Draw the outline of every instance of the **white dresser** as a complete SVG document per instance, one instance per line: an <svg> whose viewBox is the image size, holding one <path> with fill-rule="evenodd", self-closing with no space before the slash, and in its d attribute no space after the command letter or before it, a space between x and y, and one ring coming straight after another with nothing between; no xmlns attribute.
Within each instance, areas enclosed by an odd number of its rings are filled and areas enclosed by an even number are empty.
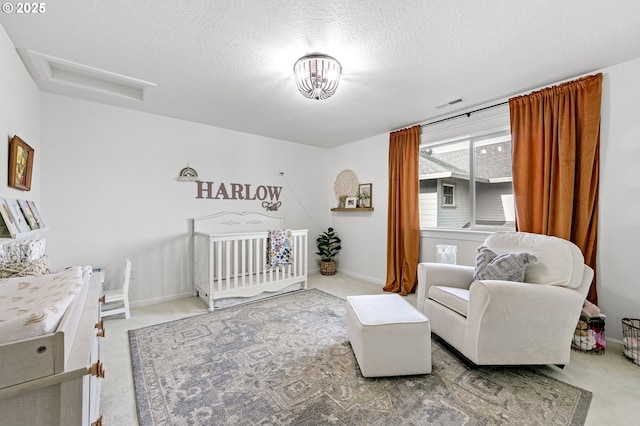
<svg viewBox="0 0 640 426"><path fill-rule="evenodd" d="M100 360L100 337L104 336L104 327L100 317L100 302L102 274L98 272L92 275L78 326L74 336L69 355L62 371L0 389L0 426L9 425L40 425L79 426L102 425L102 419L99 413L101 384L104 370Z"/></svg>

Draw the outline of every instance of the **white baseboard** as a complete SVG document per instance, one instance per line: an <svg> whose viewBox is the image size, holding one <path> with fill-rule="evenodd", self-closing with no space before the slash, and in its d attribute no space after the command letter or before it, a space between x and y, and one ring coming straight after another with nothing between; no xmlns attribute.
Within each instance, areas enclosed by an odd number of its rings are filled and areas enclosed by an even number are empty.
<svg viewBox="0 0 640 426"><path fill-rule="evenodd" d="M615 339L607 337L605 337L605 340L607 345L612 344L620 347L621 348L623 347L623 343L622 340Z"/></svg>
<svg viewBox="0 0 640 426"><path fill-rule="evenodd" d="M350 272L342 270L337 271L343 275L369 282L383 286L385 285L385 281L372 277L360 274Z"/></svg>
<svg viewBox="0 0 640 426"><path fill-rule="evenodd" d="M158 297L157 298L141 300L129 303L131 308L152 305L184 298L190 297L194 297L192 290L188 292L173 295Z"/></svg>
<svg viewBox="0 0 640 426"><path fill-rule="evenodd" d="M360 274L349 272L338 268L337 272L338 274L358 279L376 284L383 286L385 285L385 281L376 278ZM317 274L321 273L319 268L314 269L308 269L308 275Z"/></svg>

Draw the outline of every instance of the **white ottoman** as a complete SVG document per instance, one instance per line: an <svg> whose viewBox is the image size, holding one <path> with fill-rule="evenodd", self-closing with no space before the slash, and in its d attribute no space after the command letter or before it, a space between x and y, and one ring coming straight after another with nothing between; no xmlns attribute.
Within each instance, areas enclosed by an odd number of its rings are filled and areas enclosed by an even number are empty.
<svg viewBox="0 0 640 426"><path fill-rule="evenodd" d="M346 300L348 337L361 370L363 377L393 376L425 374L431 373L431 337L429 319L398 294L373 295L348 296Z"/></svg>

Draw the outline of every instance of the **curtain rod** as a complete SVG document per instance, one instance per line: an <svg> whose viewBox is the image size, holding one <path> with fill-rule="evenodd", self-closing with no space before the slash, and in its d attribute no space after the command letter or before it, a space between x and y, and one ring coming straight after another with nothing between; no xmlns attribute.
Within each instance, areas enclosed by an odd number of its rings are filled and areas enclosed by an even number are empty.
<svg viewBox="0 0 640 426"><path fill-rule="evenodd" d="M465 116L469 117L471 114L485 110L508 104L510 100L506 100L501 102L471 111L464 113L459 114L423 124L419 124L421 129L424 127L453 119ZM600 69L601 70L594 71L554 83L549 83L553 86L563 84L575 80L599 73L607 73L611 67ZM536 91L541 90L545 88L545 86L541 86L534 89L530 89L517 95L512 95L511 98L517 96L521 96L527 93L532 93ZM405 128L411 127L417 124L410 126L406 126L402 128Z"/></svg>
<svg viewBox="0 0 640 426"><path fill-rule="evenodd" d="M510 101L505 101L496 104L481 108L475 110L449 117L441 119L431 122L419 125L422 128L431 125L446 121L457 118L465 116L469 117L471 114L479 112L485 110L497 107L508 104Z"/></svg>

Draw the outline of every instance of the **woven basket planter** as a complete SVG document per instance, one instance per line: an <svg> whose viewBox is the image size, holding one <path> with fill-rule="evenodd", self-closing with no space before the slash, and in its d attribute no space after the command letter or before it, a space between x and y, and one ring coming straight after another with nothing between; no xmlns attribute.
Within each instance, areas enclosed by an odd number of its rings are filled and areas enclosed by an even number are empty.
<svg viewBox="0 0 640 426"><path fill-rule="evenodd" d="M321 265L320 271L322 275L335 275L336 273L336 262L332 260L333 261L321 261L320 263L320 267Z"/></svg>

